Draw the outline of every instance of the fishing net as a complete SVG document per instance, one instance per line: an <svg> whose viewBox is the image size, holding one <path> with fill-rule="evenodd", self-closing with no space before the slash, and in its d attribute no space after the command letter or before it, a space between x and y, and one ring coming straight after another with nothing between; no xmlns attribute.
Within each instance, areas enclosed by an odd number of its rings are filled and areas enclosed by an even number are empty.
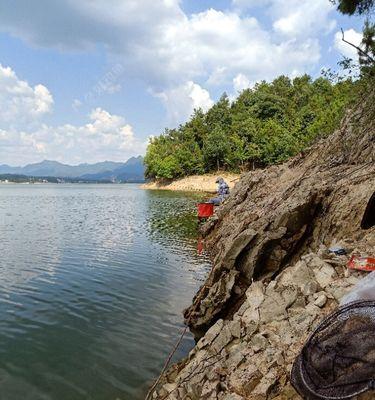
<svg viewBox="0 0 375 400"><path fill-rule="evenodd" d="M375 390L375 301L358 301L343 306L324 320L317 328L310 337L297 358L292 368L291 379L293 385L300 395L306 400L316 400L325 399L334 400L351 399L355 396L371 390Z"/></svg>

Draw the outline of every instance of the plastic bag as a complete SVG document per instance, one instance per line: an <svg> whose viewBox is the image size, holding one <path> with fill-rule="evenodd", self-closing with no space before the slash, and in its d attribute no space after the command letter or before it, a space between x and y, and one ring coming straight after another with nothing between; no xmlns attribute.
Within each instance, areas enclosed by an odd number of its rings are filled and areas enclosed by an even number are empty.
<svg viewBox="0 0 375 400"><path fill-rule="evenodd" d="M347 304L354 301L365 300L375 300L375 271L369 274L355 285L351 292L344 296L341 301L341 305Z"/></svg>

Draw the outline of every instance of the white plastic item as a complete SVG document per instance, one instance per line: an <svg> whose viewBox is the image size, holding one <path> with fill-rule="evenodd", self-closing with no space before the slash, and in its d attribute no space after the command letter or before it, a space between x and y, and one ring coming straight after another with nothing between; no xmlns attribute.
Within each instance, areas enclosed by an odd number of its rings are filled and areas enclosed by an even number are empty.
<svg viewBox="0 0 375 400"><path fill-rule="evenodd" d="M343 305L354 301L365 300L375 300L375 271L370 273L364 278L359 281L354 287L351 292L350 292L342 298L340 305Z"/></svg>

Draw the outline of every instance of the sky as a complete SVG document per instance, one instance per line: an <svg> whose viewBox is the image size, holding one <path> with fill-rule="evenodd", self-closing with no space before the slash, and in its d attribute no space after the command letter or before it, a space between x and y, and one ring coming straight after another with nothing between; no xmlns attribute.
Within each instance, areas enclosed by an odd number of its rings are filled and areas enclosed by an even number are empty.
<svg viewBox="0 0 375 400"><path fill-rule="evenodd" d="M356 58L355 50L341 41L341 27L345 32L345 38L355 44L360 44L363 21L360 17L348 17L340 15L329 0L165 0L0 0L0 163L17 166L49 159L71 164L90 163L108 160L125 161L130 157L144 154L149 138L161 134L166 127L173 128L187 120L195 108L207 110L225 91L233 100L241 90L251 87L260 80L271 80L282 74L293 77L306 73L318 78L322 68L338 69L337 64L343 55Z"/></svg>

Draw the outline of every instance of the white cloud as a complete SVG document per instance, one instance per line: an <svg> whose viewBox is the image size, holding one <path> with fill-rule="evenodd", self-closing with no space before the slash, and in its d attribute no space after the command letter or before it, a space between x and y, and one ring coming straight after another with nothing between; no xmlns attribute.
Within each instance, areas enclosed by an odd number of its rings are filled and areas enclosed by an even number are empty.
<svg viewBox="0 0 375 400"><path fill-rule="evenodd" d="M164 38L165 46L161 40L164 69L168 74L169 78L174 77L190 80L205 79L208 84L221 84L230 83L237 74L244 74L252 81L272 78L279 74L289 74L295 69L308 70L320 59L320 48L318 40L314 38L308 38L301 40L288 39L284 41L275 41L272 35L261 27L258 21L251 17L242 17L233 12L224 12L211 9L204 12L193 15L181 22L169 27ZM157 55L153 58L154 66L158 63Z"/></svg>
<svg viewBox="0 0 375 400"><path fill-rule="evenodd" d="M132 127L120 116L111 114L100 108L95 108L89 115L90 122L80 126L69 124L58 126L50 126L42 123L37 129L29 131L19 130L0 131L0 158L2 162L19 165L44 159L51 159L74 164L82 162L97 162L105 160L123 161L135 154L143 154L146 147L146 142L139 141L135 136Z"/></svg>
<svg viewBox="0 0 375 400"><path fill-rule="evenodd" d="M329 33L336 27L336 21L330 18L330 13L335 9L334 5L327 0L316 0L310 1L292 0L288 1L288 7L285 7L285 1L279 0L273 0L272 3L271 10L274 20L273 26L276 32L291 37L316 37L322 32Z"/></svg>
<svg viewBox="0 0 375 400"><path fill-rule="evenodd" d="M189 81L184 84L174 88L157 93L154 93L155 96L161 99L167 110L169 122L174 125L184 122L193 112L194 109L200 108L204 111L207 111L214 103L208 91L192 81Z"/></svg>
<svg viewBox="0 0 375 400"><path fill-rule="evenodd" d="M144 0L140 1L130 0L82 0L78 1L68 0L60 1L40 0L33 2L26 0L3 0L0 21L1 28L29 42L42 47L57 47L64 50L82 50L93 49L98 44L103 44L115 51L124 47L131 47L133 39L141 40L146 42L151 39L156 25L160 27L172 19L179 17L182 13L178 5L179 0Z"/></svg>
<svg viewBox="0 0 375 400"><path fill-rule="evenodd" d="M0 63L0 128L5 128L11 125L15 125L20 126L32 122L36 119L51 111L53 104L53 97L47 88L40 84L32 87L25 81L19 79L14 71L9 67L3 67Z"/></svg>
<svg viewBox="0 0 375 400"><path fill-rule="evenodd" d="M181 85L188 81L222 84L231 83L234 77L241 73L253 81L272 78L279 74L290 74L293 69L309 71L320 58L320 48L317 38L317 32L332 22L327 16L332 8L328 0L292 0L292 6L285 7L285 2L278 0L267 1L276 31L283 34L283 39L261 26L256 18L250 17L235 10L221 11L211 9L188 16L181 9L179 0L148 0L138 1L92 0L53 2L49 0L41 0L32 4L26 0L4 0L0 17L0 28L39 46L69 49L89 49L101 44L122 63L128 75L140 78L157 92ZM233 6L250 6L254 4L253 0L235 0ZM66 30L65 20L69 20L69 31ZM108 90L118 90L119 86L115 85ZM299 36L297 41L294 34Z"/></svg>
<svg viewBox="0 0 375 400"><path fill-rule="evenodd" d="M334 45L335 49L345 56L354 60L358 59L358 54L356 49L352 46L342 41L342 32L336 32L334 39ZM345 39L356 46L360 45L363 37L362 33L358 32L353 29L348 30L344 31L344 35Z"/></svg>
<svg viewBox="0 0 375 400"><path fill-rule="evenodd" d="M243 11L250 10L254 8L263 8L271 19L276 33L292 37L315 37L321 34L322 32L327 33L331 32L336 26L336 21L329 16L335 8L333 4L327 0L289 0L287 4L284 0L265 0L261 1L255 0L232 0L232 5L238 10Z"/></svg>
<svg viewBox="0 0 375 400"><path fill-rule="evenodd" d="M251 82L250 81L246 76L242 74L238 74L233 80L233 87L235 91L235 92L239 92L251 86Z"/></svg>
<svg viewBox="0 0 375 400"><path fill-rule="evenodd" d="M42 117L51 111L53 103L52 95L46 87L40 84L33 87L25 81L20 80L12 69L0 66L0 159L2 163L18 164L18 165L40 160L44 158L53 159L72 163L85 162L95 162L110 159L116 161L123 161L133 155L144 153L146 144L136 138L132 128L123 117L111 114L101 108L94 108L89 115L89 122L79 126L68 124L57 126L51 126L43 123Z"/></svg>

